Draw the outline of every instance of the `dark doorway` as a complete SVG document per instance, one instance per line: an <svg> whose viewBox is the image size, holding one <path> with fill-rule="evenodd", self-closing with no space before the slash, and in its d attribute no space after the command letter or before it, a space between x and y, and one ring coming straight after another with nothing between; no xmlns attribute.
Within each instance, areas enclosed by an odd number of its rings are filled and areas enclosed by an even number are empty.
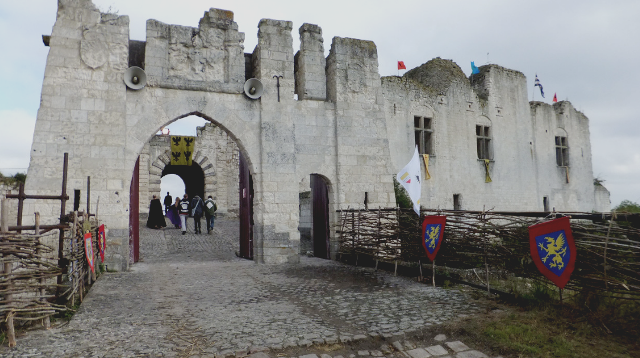
<svg viewBox="0 0 640 358"><path fill-rule="evenodd" d="M129 260L130 264L138 262L139 258L139 156L135 165L130 187L129 210L129 236L130 256Z"/></svg>
<svg viewBox="0 0 640 358"><path fill-rule="evenodd" d="M249 168L244 156L241 151L239 154L239 185L240 215L240 257L248 259L253 259L253 183Z"/></svg>
<svg viewBox="0 0 640 358"><path fill-rule="evenodd" d="M312 237L315 257L330 259L330 242L329 219L329 207L328 186L324 178L317 174L312 174L310 179L312 202L311 208L312 224Z"/></svg>
<svg viewBox="0 0 640 358"><path fill-rule="evenodd" d="M459 194L453 194L453 204L454 208L453 209L457 211L458 210L462 210L461 199L461 195Z"/></svg>
<svg viewBox="0 0 640 358"><path fill-rule="evenodd" d="M191 166L183 165L166 165L162 172L162 178L166 175L173 174L178 175L183 181L185 185L185 192L191 200L196 194L202 198L204 198L204 172L198 163L193 162Z"/></svg>

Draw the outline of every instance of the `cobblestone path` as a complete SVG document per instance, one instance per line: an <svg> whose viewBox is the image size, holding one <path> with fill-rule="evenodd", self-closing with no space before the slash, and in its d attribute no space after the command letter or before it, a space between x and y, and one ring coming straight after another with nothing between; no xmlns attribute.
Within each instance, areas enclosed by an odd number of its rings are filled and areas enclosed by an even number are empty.
<svg viewBox="0 0 640 358"><path fill-rule="evenodd" d="M299 265L272 266L260 265L236 257L238 221L233 219L219 219L211 235L182 234L179 230L171 228L160 230L141 229L141 261L133 266L130 272L104 274L93 287L78 312L69 323L47 331L39 330L18 338L18 347L14 349L0 348L0 356L8 357L159 357L199 356L242 356L252 352L285 350L294 347L311 349L315 345L329 345L374 338L392 341L428 326L473 313L478 309L459 291L435 288L384 272L345 265L335 261L303 257Z"/></svg>

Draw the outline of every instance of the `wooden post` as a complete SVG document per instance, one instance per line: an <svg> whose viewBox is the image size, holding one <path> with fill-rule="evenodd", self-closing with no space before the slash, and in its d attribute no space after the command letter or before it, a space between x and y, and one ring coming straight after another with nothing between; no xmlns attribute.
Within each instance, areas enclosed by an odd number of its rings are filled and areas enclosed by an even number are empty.
<svg viewBox="0 0 640 358"><path fill-rule="evenodd" d="M490 289L489 275L489 271L487 259L487 239L486 235L483 235L484 260L486 272L487 292L489 296L491 294ZM483 211L481 215L482 225L483 229L485 228L486 220L485 207L483 204Z"/></svg>
<svg viewBox="0 0 640 358"><path fill-rule="evenodd" d="M71 279L72 291L72 306L75 306L75 300L76 290L78 290L79 283L78 280L79 276L78 275L78 261L74 259L72 263L70 259L70 265L72 265ZM78 215L77 211L73 211L73 224L71 230L71 253L70 258L73 258L75 255L77 246L76 241L77 230L78 222Z"/></svg>
<svg viewBox="0 0 640 358"><path fill-rule="evenodd" d="M435 287L436 287L435 280L435 271L436 269L435 258L432 262L432 286Z"/></svg>
<svg viewBox="0 0 640 358"><path fill-rule="evenodd" d="M615 211L614 209L611 213L611 217L609 225L605 242L603 257L604 258L603 267L604 271L602 272L604 273L605 289L608 290L608 286L607 267L607 257L608 243L610 235L611 228L615 217Z"/></svg>
<svg viewBox="0 0 640 358"><path fill-rule="evenodd" d="M561 306L563 306L563 289L561 288L559 288L559 293Z"/></svg>
<svg viewBox="0 0 640 358"><path fill-rule="evenodd" d="M1 200L0 217L0 231L3 233L8 233L8 203L3 193Z"/></svg>
<svg viewBox="0 0 640 358"><path fill-rule="evenodd" d="M95 267L97 261L96 260L96 250L94 250L95 246L95 243L92 236L91 244L93 253L93 257L94 269L92 272L89 266L89 268L91 275L91 281L89 282L95 282L97 278L96 276ZM85 215L85 219L88 224L89 228L90 228L88 232L92 234L92 231L90 227L90 217L88 211Z"/></svg>
<svg viewBox="0 0 640 358"><path fill-rule="evenodd" d="M397 261L396 259L395 264L394 276L397 276Z"/></svg>
<svg viewBox="0 0 640 358"><path fill-rule="evenodd" d="M41 301L46 303L45 294L46 296L46 291L44 287L46 283L46 279L42 277L39 281L41 287L39 291L41 297ZM40 216L39 212L35 212L35 234L40 236L40 228L39 230L40 222ZM50 329L50 317L46 315L42 322L45 329ZM36 251L36 255L40 258L41 253L41 249L39 247ZM38 244L41 245L41 239L42 238L38 237Z"/></svg>
<svg viewBox="0 0 640 358"><path fill-rule="evenodd" d="M14 313L13 311L7 311L6 315L7 335L8 343L9 347L15 347L16 345L15 332L13 319ZM3 195L1 200L0 227L1 232L8 233L8 201ZM7 280L7 287L10 292L12 285L11 281L12 267L12 262L4 262L4 274ZM7 302L7 306L12 306L12 294L5 294L3 299ZM5 258L9 258L8 254Z"/></svg>
<svg viewBox="0 0 640 358"><path fill-rule="evenodd" d="M63 168L62 190L61 197L60 224L62 224L66 209L67 191L66 193L67 183L68 161L68 153L64 153ZM61 268L64 256L64 230L60 229L58 245L58 264ZM57 299L61 293L62 281L62 274L57 276L57 281L58 287L56 293Z"/></svg>
<svg viewBox="0 0 640 358"><path fill-rule="evenodd" d="M90 213L90 176L88 176L87 179L87 208L86 212L89 213Z"/></svg>
<svg viewBox="0 0 640 358"><path fill-rule="evenodd" d="M22 217L23 213L24 201L26 196L24 190L24 183L21 183L19 187L18 202L17 222L17 226L22 226ZM21 232L20 228L19 230L18 228L17 233L21 233Z"/></svg>

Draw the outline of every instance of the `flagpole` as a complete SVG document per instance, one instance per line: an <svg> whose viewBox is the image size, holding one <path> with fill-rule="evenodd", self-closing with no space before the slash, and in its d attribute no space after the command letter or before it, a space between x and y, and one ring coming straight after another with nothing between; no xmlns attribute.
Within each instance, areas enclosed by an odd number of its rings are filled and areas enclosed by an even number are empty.
<svg viewBox="0 0 640 358"><path fill-rule="evenodd" d="M532 95L532 102L536 101L535 100L535 78L534 81L534 87ZM536 77L537 79L537 75L536 73Z"/></svg>

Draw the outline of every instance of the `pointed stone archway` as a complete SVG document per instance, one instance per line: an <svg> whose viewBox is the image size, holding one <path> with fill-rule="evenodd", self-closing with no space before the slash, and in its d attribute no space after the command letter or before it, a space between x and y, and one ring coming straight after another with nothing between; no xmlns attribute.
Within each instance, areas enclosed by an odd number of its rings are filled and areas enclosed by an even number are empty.
<svg viewBox="0 0 640 358"><path fill-rule="evenodd" d="M193 157L193 162L192 166L179 166L171 165L169 157L170 151L166 150L152 162L148 172L149 181L148 192L148 197L156 196L161 198L161 180L163 176L170 174L176 174L182 179L185 185L185 191L191 199L196 193L201 197L205 197L205 193L211 191L206 188L207 184L206 177L210 177L216 175L214 167L207 157L202 155L201 151L197 151Z"/></svg>

